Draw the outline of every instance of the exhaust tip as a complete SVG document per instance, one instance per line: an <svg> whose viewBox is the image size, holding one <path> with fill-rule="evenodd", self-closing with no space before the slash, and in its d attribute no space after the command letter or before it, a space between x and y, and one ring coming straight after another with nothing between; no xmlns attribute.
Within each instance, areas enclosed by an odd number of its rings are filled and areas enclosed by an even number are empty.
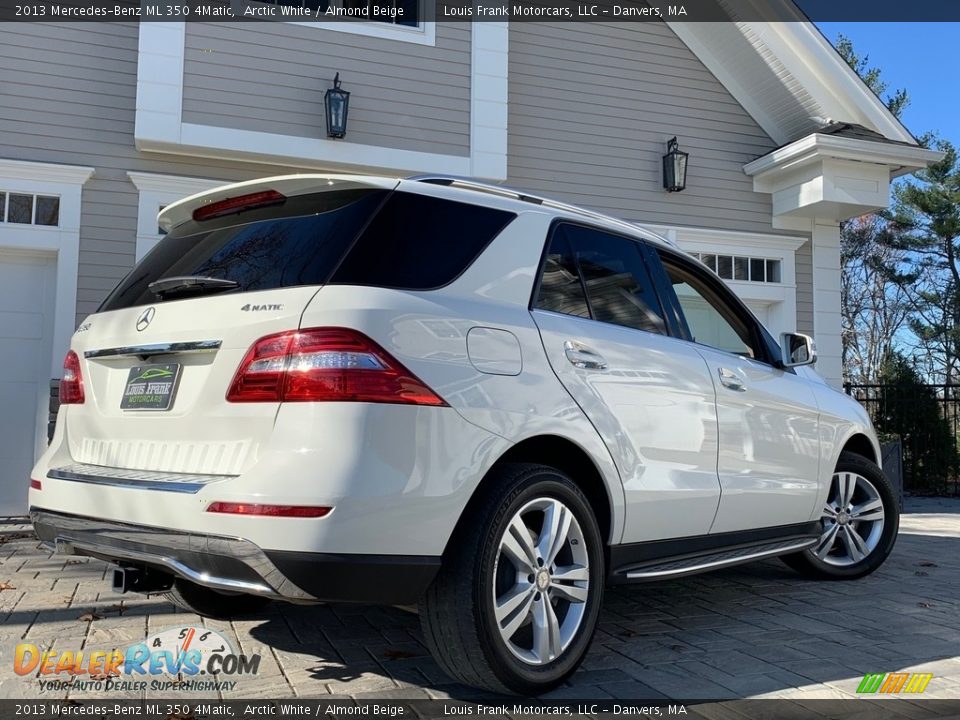
<svg viewBox="0 0 960 720"><path fill-rule="evenodd" d="M126 580L126 570L121 568L117 568L113 570L112 579L112 591L117 594L125 594L128 590Z"/></svg>

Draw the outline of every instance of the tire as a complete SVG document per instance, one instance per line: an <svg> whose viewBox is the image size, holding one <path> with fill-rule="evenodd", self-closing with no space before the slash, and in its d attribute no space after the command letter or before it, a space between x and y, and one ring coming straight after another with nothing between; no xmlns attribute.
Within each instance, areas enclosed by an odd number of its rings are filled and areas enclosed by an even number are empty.
<svg viewBox="0 0 960 720"><path fill-rule="evenodd" d="M591 643L599 615L605 575L603 542L590 502L568 477L554 468L532 464L507 464L496 470L485 493L467 509L463 520L451 539L441 569L421 603L419 611L425 642L439 664L451 677L467 685L497 693L531 695L543 693L559 685L576 670ZM561 539L548 543L542 529L548 517L559 518L569 531L550 536ZM502 613L498 622L494 605L508 597L521 599L514 613ZM516 561L523 548L525 534L527 550L545 561L542 567L534 560ZM569 525L564 524L565 513L570 513ZM506 545L514 552L510 555L502 549Z"/></svg>
<svg viewBox="0 0 960 720"><path fill-rule="evenodd" d="M170 590L162 594L165 599L180 608L207 618L220 619L231 619L236 617L254 614L263 609L269 602L269 598L245 594L228 594L211 589L177 577Z"/></svg>
<svg viewBox="0 0 960 720"><path fill-rule="evenodd" d="M879 467L860 455L844 452L840 457L831 482L831 486L821 523L821 538L817 545L802 552L783 556L782 560L791 568L809 577L824 580L849 580L863 577L873 572L883 564L895 545L899 526L899 511L897 499L892 486ZM847 502L839 503L840 496L845 490L852 493ZM860 538L864 545L859 546L851 533ZM882 517L878 519L878 507L882 509ZM834 533L834 543L827 535ZM854 478L852 492L850 478ZM853 512L847 512L852 506Z"/></svg>

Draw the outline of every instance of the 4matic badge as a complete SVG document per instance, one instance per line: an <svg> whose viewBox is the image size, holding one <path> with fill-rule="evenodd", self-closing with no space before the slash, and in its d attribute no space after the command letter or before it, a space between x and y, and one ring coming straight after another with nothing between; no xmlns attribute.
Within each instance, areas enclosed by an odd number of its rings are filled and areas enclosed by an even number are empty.
<svg viewBox="0 0 960 720"><path fill-rule="evenodd" d="M264 311L282 311L284 306L281 304L250 304L248 303L241 307L241 311L251 312Z"/></svg>

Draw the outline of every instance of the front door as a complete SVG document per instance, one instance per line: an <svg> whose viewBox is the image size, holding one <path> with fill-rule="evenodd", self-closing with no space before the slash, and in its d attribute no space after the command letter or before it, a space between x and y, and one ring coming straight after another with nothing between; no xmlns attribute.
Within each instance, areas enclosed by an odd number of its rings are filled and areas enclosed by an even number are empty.
<svg viewBox="0 0 960 720"><path fill-rule="evenodd" d="M667 276L669 289L685 333L707 365L716 391L719 428L719 449L717 469L722 492L719 508L710 532L717 533L806 522L813 516L819 492L819 413L813 392L806 380L779 365L773 341L742 303L721 282L691 260L676 253L661 250L660 257Z"/></svg>
<svg viewBox="0 0 960 720"><path fill-rule="evenodd" d="M662 308L652 285L637 241L576 224L561 223L553 230L532 313L554 372L596 428L607 447L622 477L627 508L623 543L706 534L714 518L720 494L716 471L718 432L714 389L706 363L692 344L668 336Z"/></svg>

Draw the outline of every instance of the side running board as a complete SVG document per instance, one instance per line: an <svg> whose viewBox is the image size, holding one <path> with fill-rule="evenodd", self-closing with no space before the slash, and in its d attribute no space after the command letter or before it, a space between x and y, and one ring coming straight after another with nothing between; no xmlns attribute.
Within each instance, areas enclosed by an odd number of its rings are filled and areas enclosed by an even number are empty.
<svg viewBox="0 0 960 720"><path fill-rule="evenodd" d="M817 536L800 537L796 537L758 543L694 554L659 559L615 569L612 575L614 582L654 580L690 575L800 551L811 547L817 543Z"/></svg>

